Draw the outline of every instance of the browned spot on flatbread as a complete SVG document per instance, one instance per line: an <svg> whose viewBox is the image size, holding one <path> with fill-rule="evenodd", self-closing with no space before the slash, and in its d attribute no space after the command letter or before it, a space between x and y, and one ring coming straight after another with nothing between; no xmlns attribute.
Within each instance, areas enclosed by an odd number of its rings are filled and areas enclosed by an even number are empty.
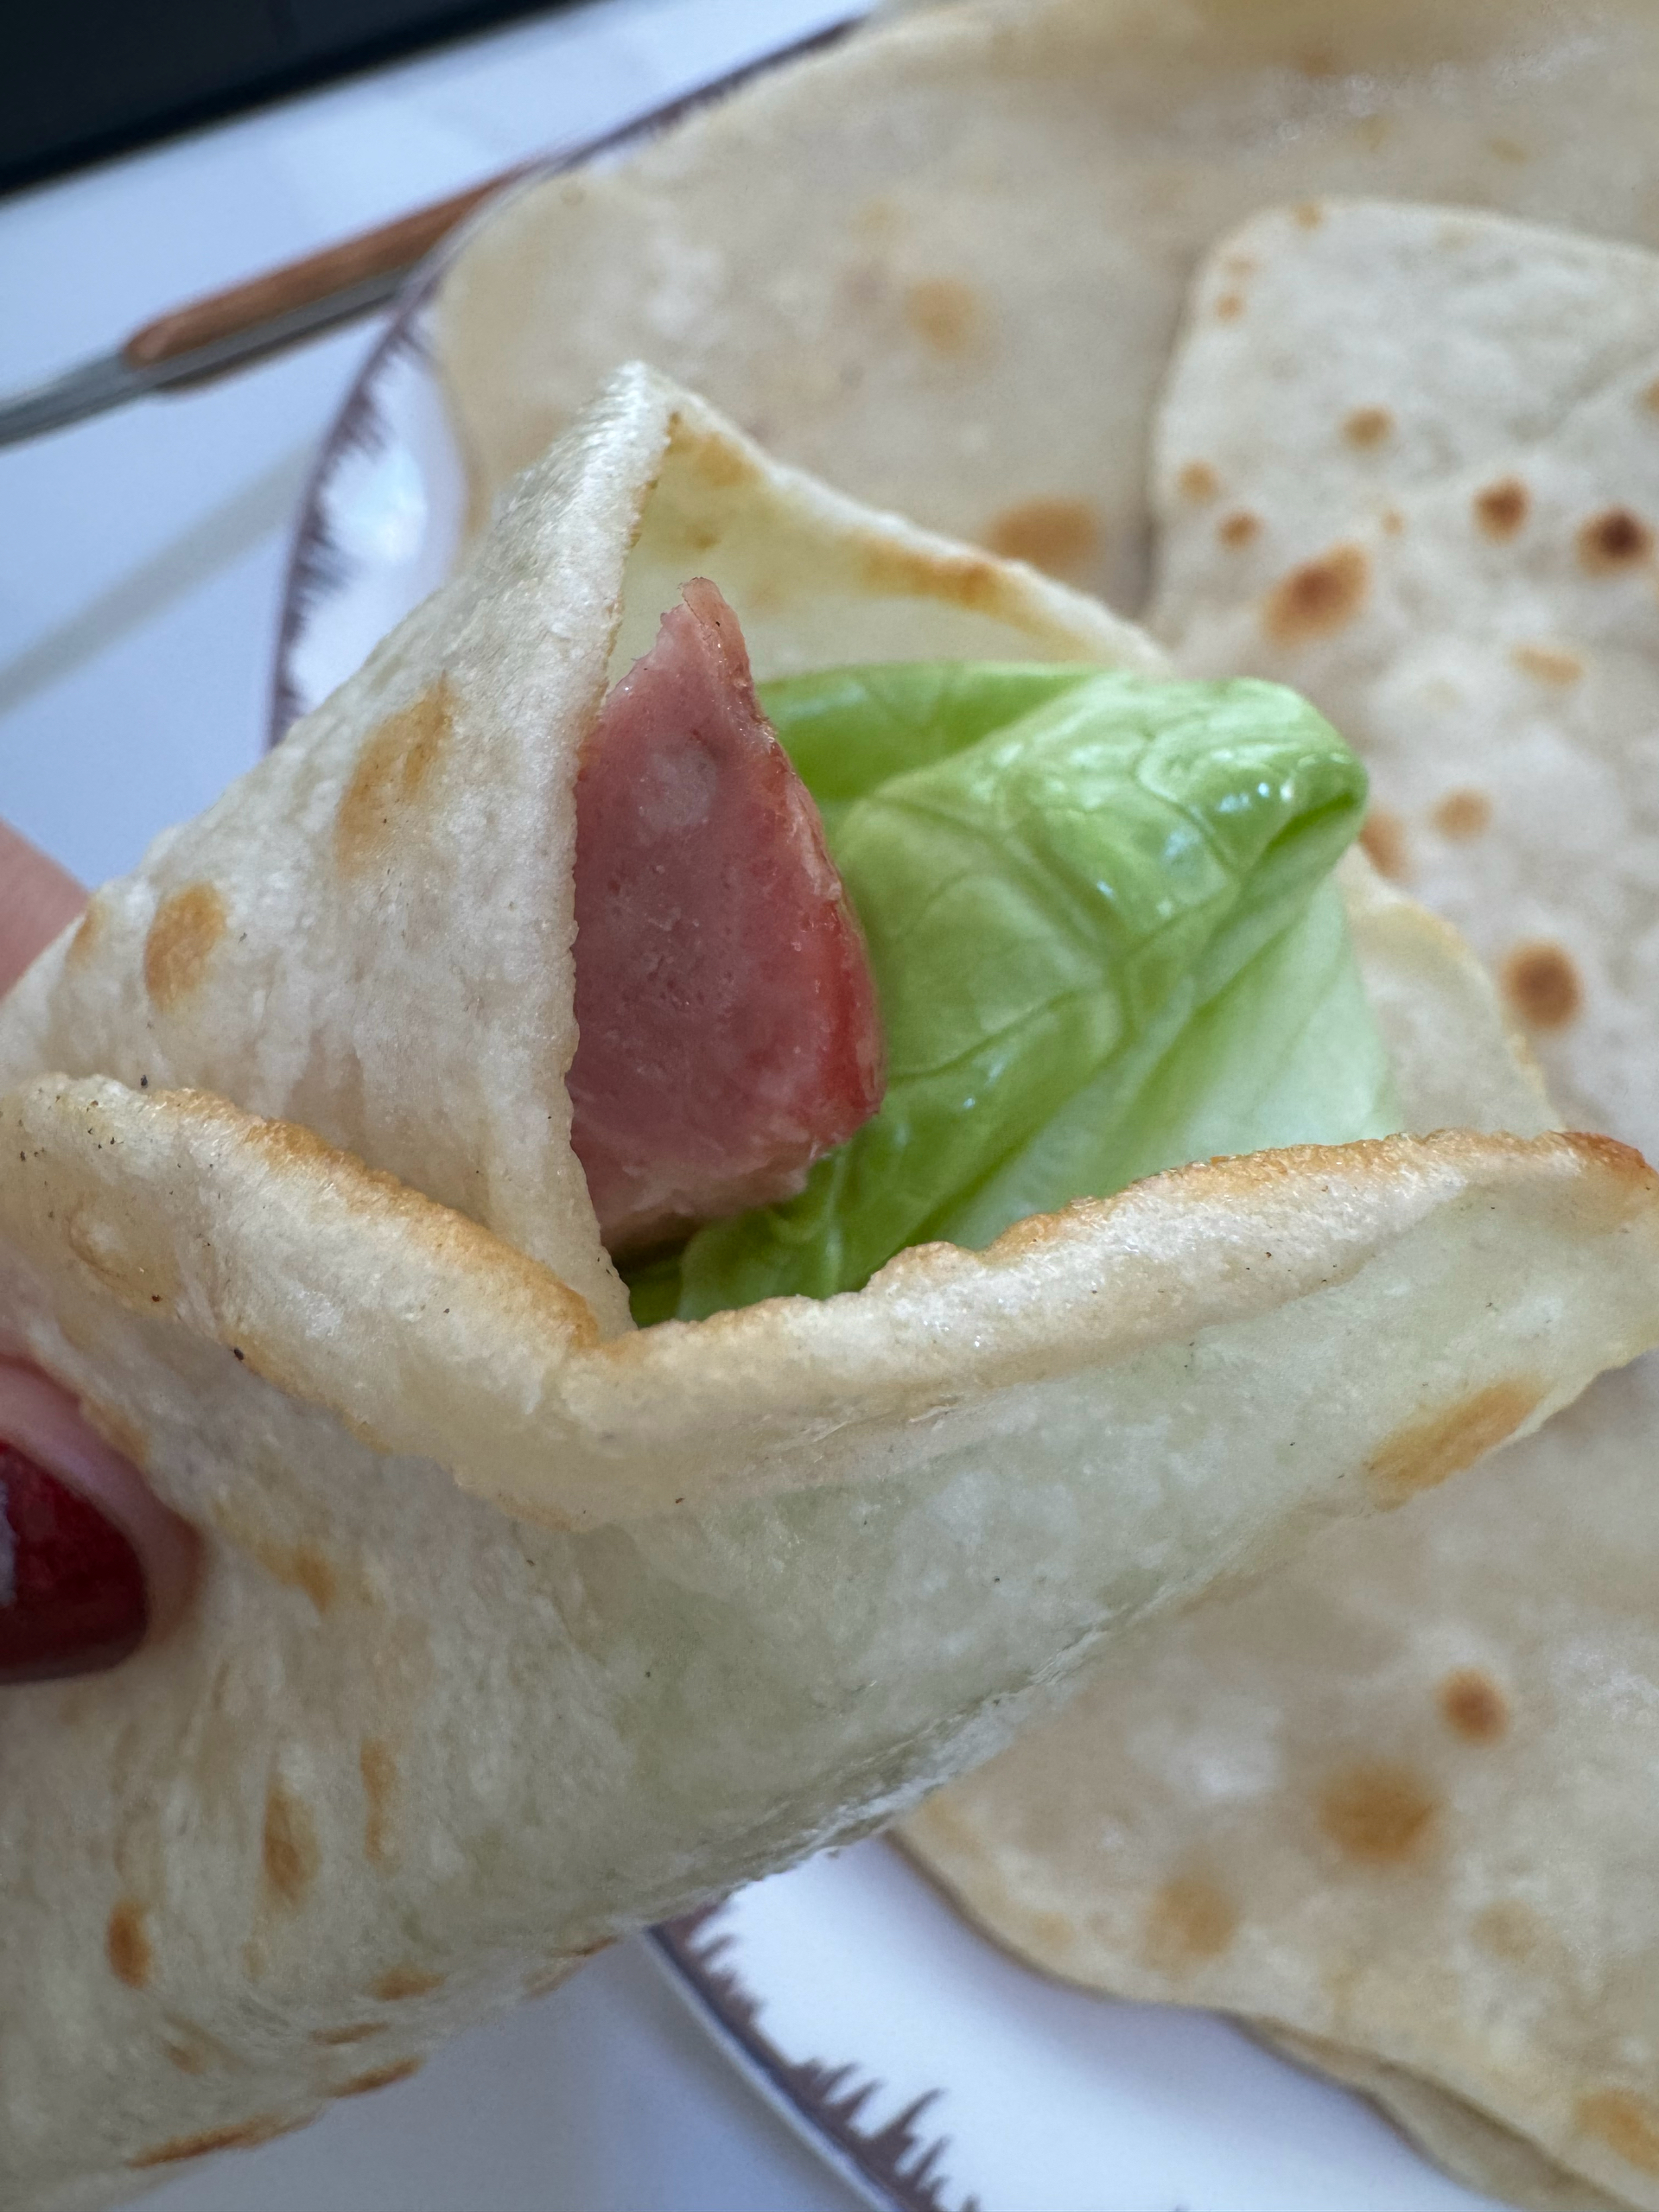
<svg viewBox="0 0 1659 2212"><path fill-rule="evenodd" d="M579 1962L575 1957L556 1960L531 1971L525 1978L521 1986L524 1998L533 1999L546 1996L564 1984Z"/></svg>
<svg viewBox="0 0 1659 2212"><path fill-rule="evenodd" d="M1467 842L1481 835L1490 824L1493 806L1488 793L1471 787L1463 787L1446 793L1434 808L1432 819L1443 836L1455 842Z"/></svg>
<svg viewBox="0 0 1659 2212"><path fill-rule="evenodd" d="M370 1986L369 1994L382 2002L397 2002L412 1999L431 1993L442 1986L444 1977L441 1974L407 1966L391 1967Z"/></svg>
<svg viewBox="0 0 1659 2212"><path fill-rule="evenodd" d="M1497 159L1517 164L1524 162L1529 158L1529 149L1520 141L1504 135L1494 135L1486 140L1487 149Z"/></svg>
<svg viewBox="0 0 1659 2212"><path fill-rule="evenodd" d="M1471 1925L1471 1932L1476 1942L1491 1955L1515 1963L1523 1963L1537 1955L1546 1941L1548 1930L1535 1910L1521 1899L1501 1899L1481 1910Z"/></svg>
<svg viewBox="0 0 1659 2212"><path fill-rule="evenodd" d="M1221 491L1221 481L1214 467L1208 461L1194 460L1184 464L1176 475L1177 490L1182 497L1198 503L1214 499Z"/></svg>
<svg viewBox="0 0 1659 2212"><path fill-rule="evenodd" d="M153 1951L147 1928L147 1911L143 1904L128 1897L117 1902L106 1924L105 1946L110 1966L117 1979L131 1988L141 1989L149 1982L154 1965Z"/></svg>
<svg viewBox="0 0 1659 2212"><path fill-rule="evenodd" d="M759 480L761 471L747 453L724 435L686 428L681 417L675 416L671 427L672 450L676 457L691 467L708 488L717 492L732 491Z"/></svg>
<svg viewBox="0 0 1659 2212"><path fill-rule="evenodd" d="M369 2039L385 2031L387 2024L380 2020L346 2024L338 2027L312 2031L309 2038L311 2042L324 2047L346 2047Z"/></svg>
<svg viewBox="0 0 1659 2212"><path fill-rule="evenodd" d="M262 1834L262 1858L265 1883L279 1904L292 1910L302 1904L320 1869L321 1853L314 1819L307 1802L275 1777L268 1786Z"/></svg>
<svg viewBox="0 0 1659 2212"><path fill-rule="evenodd" d="M298 2116L256 2115L238 2123L169 2139L127 2160L130 2170L143 2170L197 2158L226 2150L254 2147L306 2126L315 2115L308 2113Z"/></svg>
<svg viewBox="0 0 1659 2212"><path fill-rule="evenodd" d="M1373 448L1386 442L1395 426L1392 415L1387 408L1378 405L1368 405L1355 410L1347 416L1343 425L1343 436L1349 444L1359 449Z"/></svg>
<svg viewBox="0 0 1659 2212"><path fill-rule="evenodd" d="M448 676L442 675L423 694L382 722L364 744L336 814L334 841L336 862L348 874L360 872L381 856L397 817L413 811L428 789L453 734L456 702Z"/></svg>
<svg viewBox="0 0 1659 2212"><path fill-rule="evenodd" d="M365 1793L365 1852L370 1863L378 1867L386 1865L391 1856L390 1829L392 1806L397 1783L397 1767L391 1748L383 1738L365 1738L359 1746L359 1764Z"/></svg>
<svg viewBox="0 0 1659 2212"><path fill-rule="evenodd" d="M935 277L912 282L904 296L903 312L911 330L932 351L945 357L958 356L970 348L979 331L983 312L981 299L972 286L955 277Z"/></svg>
<svg viewBox="0 0 1659 2212"><path fill-rule="evenodd" d="M1413 1769L1397 1762L1376 1760L1357 1763L1331 1777L1320 1795L1318 1808L1319 1827L1344 1856L1359 1864L1378 1867L1401 1866L1422 1854L1432 1840L1438 1810L1437 1799Z"/></svg>
<svg viewBox="0 0 1659 2212"><path fill-rule="evenodd" d="M329 2094L335 2099L351 2097L368 2094L410 2077L418 2071L424 2062L420 2056L413 2056L392 2063L355 2077L333 2089Z"/></svg>
<svg viewBox="0 0 1659 2212"><path fill-rule="evenodd" d="M1641 396L1643 404L1652 412L1659 413L1659 379L1656 379L1644 389Z"/></svg>
<svg viewBox="0 0 1659 2212"><path fill-rule="evenodd" d="M1646 563L1653 553L1654 536L1649 525L1626 506L1616 505L1592 517L1580 525L1576 540L1580 562L1589 574L1599 575L1624 572Z"/></svg>
<svg viewBox="0 0 1659 2212"><path fill-rule="evenodd" d="M1216 535L1218 542L1228 548L1236 550L1252 542L1260 533L1262 526L1259 517L1248 510L1234 510L1220 518L1216 526Z"/></svg>
<svg viewBox="0 0 1659 2212"><path fill-rule="evenodd" d="M1472 1667L1455 1669L1442 1680L1436 1694L1440 1711L1448 1727L1467 1741L1484 1744L1497 1741L1506 1732L1509 1722L1509 1705L1499 1686L1484 1670Z"/></svg>
<svg viewBox="0 0 1659 2212"><path fill-rule="evenodd" d="M219 890L212 883L200 882L184 887L164 899L156 912L146 938L143 961L145 985L151 1001L162 1013L173 1009L196 988L204 976L210 956L226 931L228 911Z"/></svg>
<svg viewBox="0 0 1659 2212"><path fill-rule="evenodd" d="M1007 607L1012 594L1008 575L992 557L938 553L880 539L866 545L860 561L864 587L874 594L938 599L992 615Z"/></svg>
<svg viewBox="0 0 1659 2212"><path fill-rule="evenodd" d="M1174 1878L1160 1885L1151 1899L1143 1931L1142 1950L1147 1964L1160 1973L1175 1974L1223 1954L1230 1943L1238 1926L1238 1910L1215 1882L1192 1873Z"/></svg>
<svg viewBox="0 0 1659 2212"><path fill-rule="evenodd" d="M1367 1463L1366 1472L1378 1503L1389 1508L1434 1487L1470 1465L1508 1438L1525 1421L1546 1394L1543 1386L1528 1378L1514 1378L1491 1383L1442 1411L1406 1424L1380 1446Z"/></svg>
<svg viewBox="0 0 1659 2212"><path fill-rule="evenodd" d="M1378 518L1380 526L1384 533L1390 536L1397 536L1402 533L1405 528L1405 518L1398 509L1391 505L1382 510Z"/></svg>
<svg viewBox="0 0 1659 2212"><path fill-rule="evenodd" d="M1567 953L1558 944L1542 940L1526 942L1514 948L1503 963L1500 980L1506 997L1519 1016L1531 1027L1548 1031L1563 1027L1575 1017L1582 1003L1582 987L1575 967Z"/></svg>
<svg viewBox="0 0 1659 2212"><path fill-rule="evenodd" d="M992 518L982 536L987 547L1001 556L1025 561L1051 575L1066 576L1084 569L1097 550L1102 534L1097 512L1090 503L1080 499L1038 496L1007 507Z"/></svg>
<svg viewBox="0 0 1659 2212"><path fill-rule="evenodd" d="M1294 219L1300 227L1310 230L1319 228L1325 219L1325 212L1321 203L1312 200L1295 204L1292 210Z"/></svg>
<svg viewBox="0 0 1659 2212"><path fill-rule="evenodd" d="M1580 2131L1604 2143L1628 2164L1645 2173L1659 2176L1659 2107L1628 2089L1611 2088L1592 2093L1579 2100L1575 2117Z"/></svg>
<svg viewBox="0 0 1659 2212"><path fill-rule="evenodd" d="M1221 295L1217 300L1214 311L1217 320L1227 321L1238 319L1244 312L1245 302L1243 296L1236 290L1230 290Z"/></svg>
<svg viewBox="0 0 1659 2212"><path fill-rule="evenodd" d="M220 1502L209 1510L214 1525L223 1535L283 1586L301 1591L308 1598L320 1617L327 1614L339 1596L339 1576L334 1565L318 1544L307 1541L292 1543L276 1539L230 1504Z"/></svg>
<svg viewBox="0 0 1659 2212"><path fill-rule="evenodd" d="M1374 805L1368 810L1357 841L1380 874L1393 880L1405 880L1410 871L1409 849L1403 819L1391 810Z"/></svg>
<svg viewBox="0 0 1659 2212"><path fill-rule="evenodd" d="M1558 685L1565 685L1577 681L1583 674L1583 663L1577 655L1560 648L1522 643L1511 648L1511 661L1524 672L1541 681Z"/></svg>
<svg viewBox="0 0 1659 2212"><path fill-rule="evenodd" d="M1285 647L1332 634L1352 620L1364 601L1370 586L1370 564L1366 554L1357 546L1344 543L1292 570L1274 586L1264 602L1262 619L1263 631L1272 642Z"/></svg>
<svg viewBox="0 0 1659 2212"><path fill-rule="evenodd" d="M177 2069L189 2076L198 2076L206 2070L210 2056L200 2045L171 2042L163 2039L162 2048L165 2056Z"/></svg>
<svg viewBox="0 0 1659 2212"><path fill-rule="evenodd" d="M1515 537L1525 524L1530 508L1530 495L1525 485L1516 477L1508 476L1480 489L1473 496L1471 505L1476 524L1485 537L1498 543Z"/></svg>

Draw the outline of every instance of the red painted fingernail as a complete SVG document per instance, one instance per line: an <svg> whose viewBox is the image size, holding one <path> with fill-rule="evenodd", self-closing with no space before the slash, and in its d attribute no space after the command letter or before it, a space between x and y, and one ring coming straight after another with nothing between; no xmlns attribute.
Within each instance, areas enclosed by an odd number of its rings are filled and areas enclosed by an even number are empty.
<svg viewBox="0 0 1659 2212"><path fill-rule="evenodd" d="M127 1656L143 1638L149 1617L146 1591L138 1556L125 1535L82 1496L14 1447L0 1443L0 1683L16 1683L100 1670Z"/></svg>

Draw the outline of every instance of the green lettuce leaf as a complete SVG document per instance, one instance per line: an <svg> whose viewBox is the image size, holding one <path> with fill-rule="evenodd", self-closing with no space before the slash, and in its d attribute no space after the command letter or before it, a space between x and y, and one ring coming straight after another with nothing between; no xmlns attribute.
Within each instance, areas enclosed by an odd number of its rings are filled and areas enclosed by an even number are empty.
<svg viewBox="0 0 1659 2212"><path fill-rule="evenodd" d="M826 1296L862 1283L900 1248L938 1236L978 1247L1014 1221L1192 1158L1297 1141L1341 1141L1395 1126L1386 1061L1367 1007L1329 871L1357 829L1366 796L1363 770L1327 724L1297 695L1263 682L1172 683L1087 669L909 665L791 679L765 690L762 702L824 813L830 844L868 938L889 1047L888 1094L873 1122L817 1166L798 1199L703 1226L677 1254L634 1270L631 1281L635 1319L694 1318L781 1294Z"/></svg>

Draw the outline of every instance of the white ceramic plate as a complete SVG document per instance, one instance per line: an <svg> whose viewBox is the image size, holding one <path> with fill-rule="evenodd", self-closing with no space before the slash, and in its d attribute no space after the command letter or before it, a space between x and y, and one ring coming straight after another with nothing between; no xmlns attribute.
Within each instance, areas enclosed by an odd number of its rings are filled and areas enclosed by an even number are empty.
<svg viewBox="0 0 1659 2212"><path fill-rule="evenodd" d="M1468 2212L1484 2202L1438 2175L1361 2100L1294 2069L1220 2019L1103 2001L1047 1981L1016 1964L969 1930L891 1846L878 1841L823 1858L652 1935L652 1954L738 2065L867 2202L888 2212ZM416 284L359 373L321 455L296 532L272 687L272 741L359 665L376 640L445 576L460 543L462 470L424 347L430 276Z"/></svg>

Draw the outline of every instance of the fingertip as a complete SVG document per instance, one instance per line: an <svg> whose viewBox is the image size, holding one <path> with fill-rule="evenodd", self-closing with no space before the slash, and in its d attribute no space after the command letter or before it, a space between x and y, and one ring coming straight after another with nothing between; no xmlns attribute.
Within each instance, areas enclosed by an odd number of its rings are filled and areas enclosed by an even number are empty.
<svg viewBox="0 0 1659 2212"><path fill-rule="evenodd" d="M92 1639L78 1664L68 1630L63 1629L64 1663L34 1668L13 1666L14 1676L79 1672L111 1663L113 1656L162 1637L175 1624L188 1599L199 1562L200 1543L194 1529L161 1503L138 1471L92 1429L70 1396L36 1370L0 1359L0 1442L94 1510L136 1556L143 1583L142 1618L118 1651ZM60 1633L43 1609L40 1628L49 1642ZM118 1566L118 1547L108 1554Z"/></svg>
<svg viewBox="0 0 1659 2212"><path fill-rule="evenodd" d="M86 895L82 887L56 862L10 828L0 822L0 995L4 993L35 957L85 906Z"/></svg>

